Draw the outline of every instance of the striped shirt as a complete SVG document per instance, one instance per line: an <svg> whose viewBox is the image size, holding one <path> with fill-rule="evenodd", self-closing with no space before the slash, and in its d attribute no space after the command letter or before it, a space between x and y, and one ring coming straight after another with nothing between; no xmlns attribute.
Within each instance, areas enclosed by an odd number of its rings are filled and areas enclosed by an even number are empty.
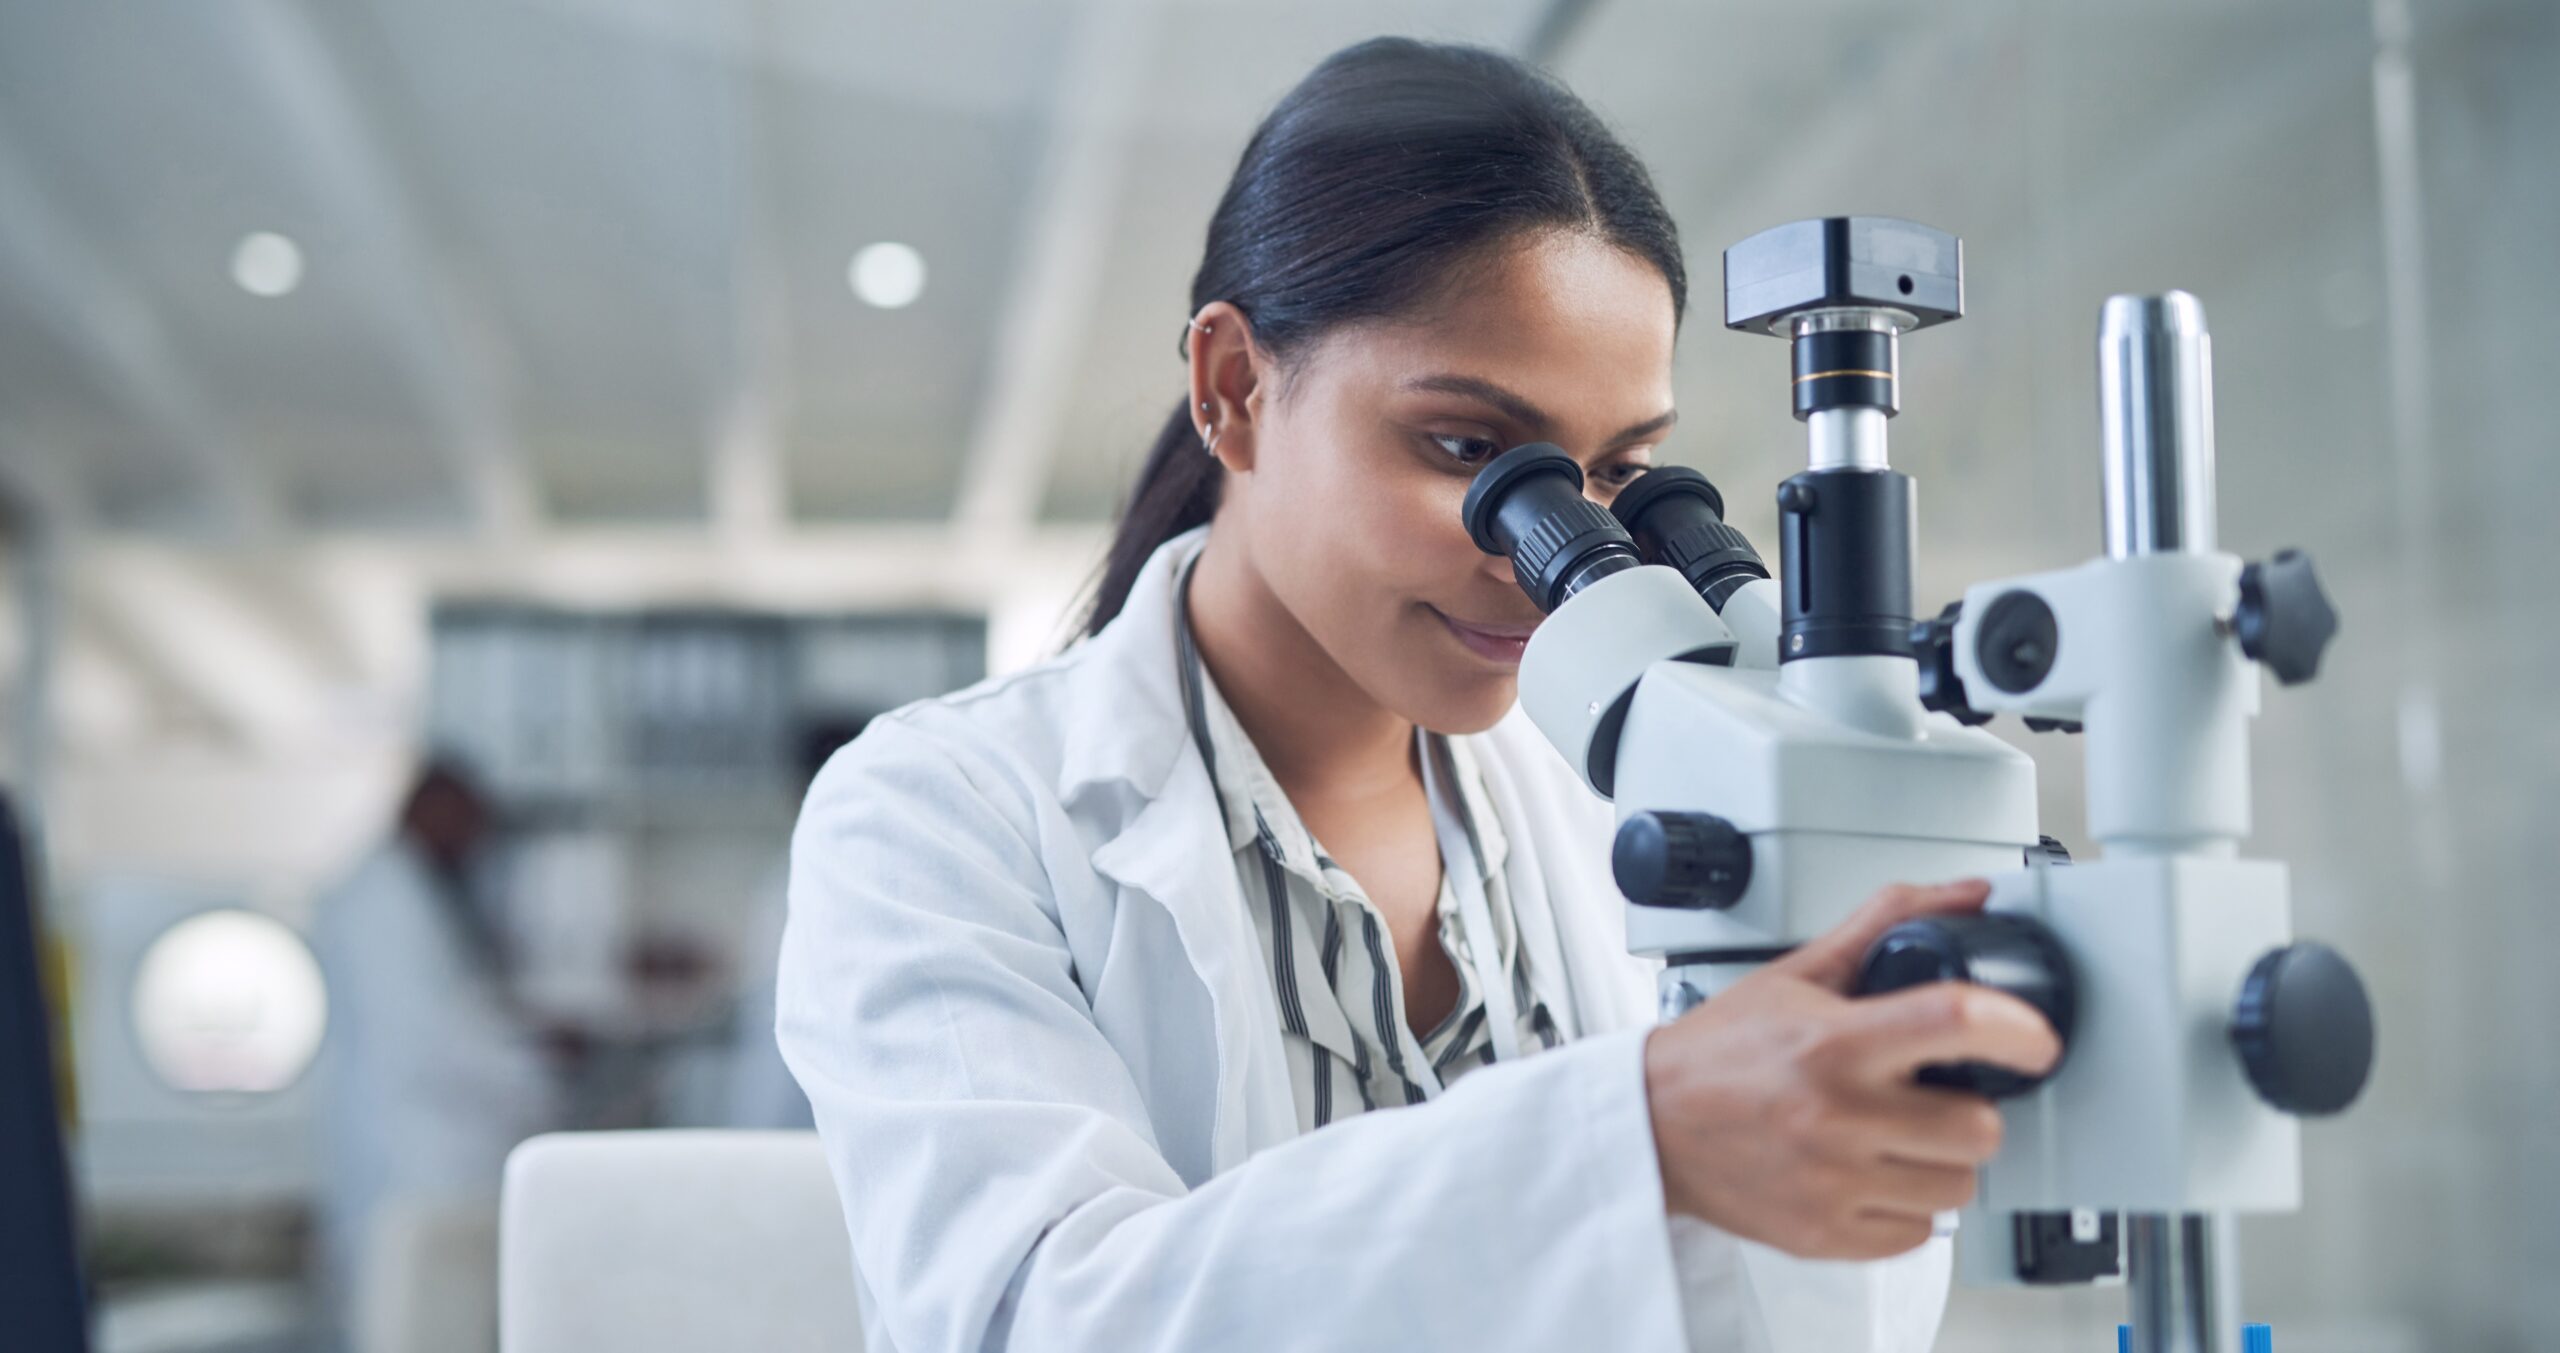
<svg viewBox="0 0 2560 1353"><path fill-rule="evenodd" d="M1468 929L1445 867L1437 905L1438 937L1460 980L1460 994L1447 1017L1418 1039L1408 1024L1397 961L1382 918L1357 881L1321 849L1204 671L1187 621L1188 572L1177 598L1177 645L1190 731L1218 795L1245 898L1276 993L1301 1129L1307 1132L1365 1110L1410 1104L1432 1097L1470 1070L1494 1062L1496 1051ZM1475 859L1447 865L1482 869L1495 969L1509 974L1523 1055L1558 1044L1564 1035L1533 991L1502 869L1508 846L1468 748L1462 742L1423 732L1420 751L1435 758L1438 784L1456 786Z"/></svg>

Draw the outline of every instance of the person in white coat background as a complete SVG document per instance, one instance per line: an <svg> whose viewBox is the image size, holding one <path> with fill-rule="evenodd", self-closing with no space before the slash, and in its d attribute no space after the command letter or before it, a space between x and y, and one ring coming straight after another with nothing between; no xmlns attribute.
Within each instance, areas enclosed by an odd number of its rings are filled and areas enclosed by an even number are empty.
<svg viewBox="0 0 2560 1353"><path fill-rule="evenodd" d="M314 944L330 987L330 1031L316 1072L321 1093L316 1123L321 1185L316 1219L321 1284L345 1347L356 1353L384 1350L485 1350L496 1339L495 1237L499 1189L506 1155L522 1139L558 1125L557 1038L525 1015L507 993L503 942L481 885L495 828L491 808L466 775L451 765L430 763L403 802L396 830L319 903Z"/></svg>
<svg viewBox="0 0 2560 1353"><path fill-rule="evenodd" d="M1675 229L1641 164L1570 91L1513 58L1480 49L1380 38L1331 56L1278 104L1249 143L1212 220L1182 334L1189 388L1139 472L1082 641L1043 666L879 718L819 775L797 827L777 1002L777 1040L812 1105L843 1202L872 1350L1565 1349L1914 1353L1934 1341L1950 1264L1931 1217L1966 1200L2000 1133L1987 1100L1912 1083L1916 1066L1967 1057L2041 1071L2059 1050L2033 1010L1996 992L1944 985L1863 1001L1842 994L1865 944L1905 916L1980 906L1979 880L1888 889L1842 925L1670 1025L1654 1027L1651 966L1629 956L1606 861L1611 815L1515 710L1518 657L1540 614L1458 518L1472 471L1510 445L1549 440L1578 459L1601 502L1649 465L1672 428L1672 358L1687 282Z"/></svg>

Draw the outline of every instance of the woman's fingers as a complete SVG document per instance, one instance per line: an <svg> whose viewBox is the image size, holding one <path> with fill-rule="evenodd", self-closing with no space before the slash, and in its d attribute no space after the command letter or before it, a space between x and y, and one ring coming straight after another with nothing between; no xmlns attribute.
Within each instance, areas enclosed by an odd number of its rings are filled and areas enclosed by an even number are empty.
<svg viewBox="0 0 2560 1353"><path fill-rule="evenodd" d="M1879 1162L1873 1171L1862 1203L1865 1210L1930 1220L1938 1213L1963 1207L1973 1199L1977 1186L1977 1172L1972 1168L1923 1163L1888 1158Z"/></svg>
<svg viewBox="0 0 2560 1353"><path fill-rule="evenodd" d="M1893 885L1880 890L1843 922L1769 965L1771 969L1792 974L1844 995L1850 990L1870 948L1893 926L1920 916L1980 911L1989 894L1989 882L1976 878L1934 885Z"/></svg>
<svg viewBox="0 0 2560 1353"><path fill-rule="evenodd" d="M1875 1113L1871 1133L1884 1155L1920 1164L1967 1169L1982 1165L1998 1153L2005 1132L1999 1110L1988 1100L1978 1095L1913 1084L1894 1087L1885 1093Z"/></svg>
<svg viewBox="0 0 2560 1353"><path fill-rule="evenodd" d="M1827 1242L1802 1257L1841 1260L1879 1260L1906 1253L1926 1243L1935 1232L1931 1216L1877 1210L1861 1210L1833 1229Z"/></svg>
<svg viewBox="0 0 2560 1353"><path fill-rule="evenodd" d="M1924 1065L1979 1060L2033 1076L2048 1072L2061 1056L2063 1044L2043 1014L2014 996L1967 982L1937 982L1851 1002L1840 1034L1845 1054L1859 1078L1878 1084L1902 1084Z"/></svg>

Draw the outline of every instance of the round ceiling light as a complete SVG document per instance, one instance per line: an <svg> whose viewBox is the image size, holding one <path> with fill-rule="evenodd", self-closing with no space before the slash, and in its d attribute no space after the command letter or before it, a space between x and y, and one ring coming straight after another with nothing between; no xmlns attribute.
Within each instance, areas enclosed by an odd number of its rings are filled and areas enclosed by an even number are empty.
<svg viewBox="0 0 2560 1353"><path fill-rule="evenodd" d="M925 264L917 250L903 243L881 242L862 247L853 257L848 269L848 281L855 294L870 305L885 309L897 309L913 303L923 290L926 278Z"/></svg>
<svg viewBox="0 0 2560 1353"><path fill-rule="evenodd" d="M259 230L244 236L235 248L231 262L232 278L243 290L255 296L271 298L284 296L298 287L304 271L304 258L299 246L287 236Z"/></svg>

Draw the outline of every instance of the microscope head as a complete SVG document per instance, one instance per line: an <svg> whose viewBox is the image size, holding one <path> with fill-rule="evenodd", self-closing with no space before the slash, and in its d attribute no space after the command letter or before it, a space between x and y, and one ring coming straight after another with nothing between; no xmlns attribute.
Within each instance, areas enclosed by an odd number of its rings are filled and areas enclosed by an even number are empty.
<svg viewBox="0 0 2560 1353"><path fill-rule="evenodd" d="M1636 540L1618 516L1584 496L1580 465L1555 445L1532 442L1510 450L1479 469L1461 506L1466 529L1481 550L1510 559L1515 581L1549 618L1539 625L1522 657L1520 701L1545 736L1599 795L1612 793L1620 729L1635 688L1654 663L1676 659L1731 662L1734 636L1683 572L1640 561ZM1686 489L1668 494L1683 502L1648 518L1648 532L1680 525L1691 502L1702 516L1714 492L1699 478L1702 500ZM1716 560L1718 578L1736 566L1731 560Z"/></svg>

